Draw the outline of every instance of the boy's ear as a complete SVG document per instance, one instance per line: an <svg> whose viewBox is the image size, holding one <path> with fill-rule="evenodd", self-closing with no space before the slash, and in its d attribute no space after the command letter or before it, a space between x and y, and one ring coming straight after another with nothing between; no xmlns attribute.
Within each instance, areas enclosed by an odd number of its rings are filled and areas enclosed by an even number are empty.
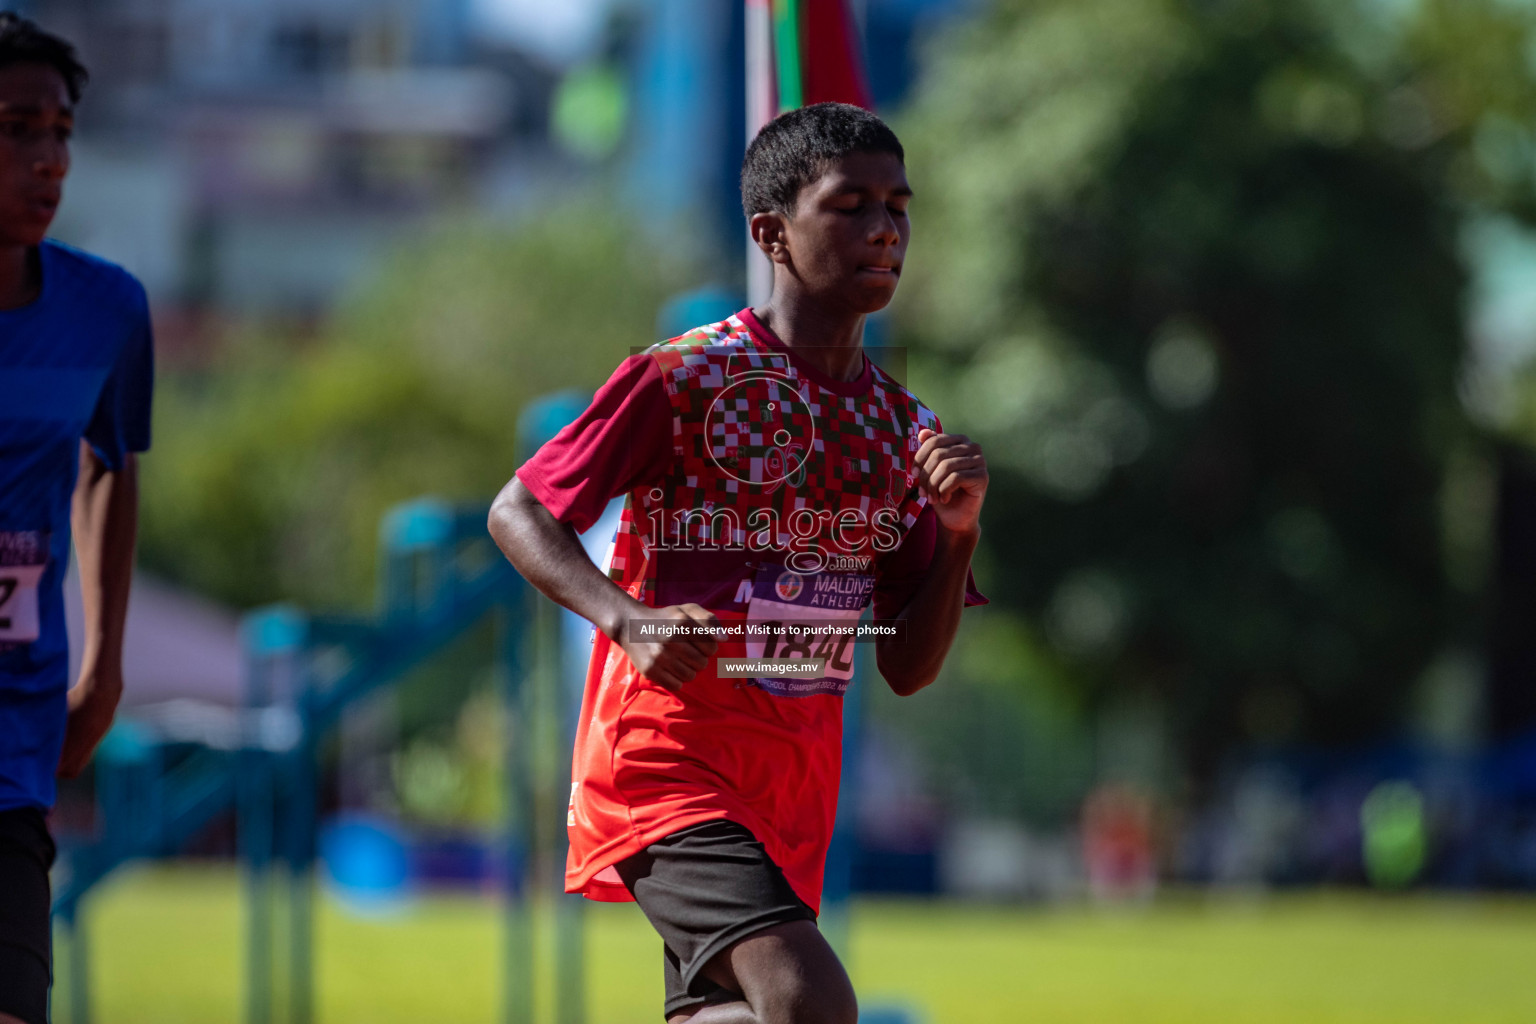
<svg viewBox="0 0 1536 1024"><path fill-rule="evenodd" d="M787 264L789 260L785 219L782 214L770 211L753 214L749 222L749 228L752 239L770 260L776 263Z"/></svg>

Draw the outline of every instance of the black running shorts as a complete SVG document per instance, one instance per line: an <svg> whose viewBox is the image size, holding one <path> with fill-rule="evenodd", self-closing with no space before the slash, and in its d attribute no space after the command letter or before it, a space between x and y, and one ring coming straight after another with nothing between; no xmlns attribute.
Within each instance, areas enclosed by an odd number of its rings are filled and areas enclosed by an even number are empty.
<svg viewBox="0 0 1536 1024"><path fill-rule="evenodd" d="M796 920L815 920L815 913L796 894L760 842L745 827L729 821L717 820L691 826L669 835L616 865L617 872L664 943L665 1017L711 1003L739 998L699 973L709 960L727 947L768 926Z"/></svg>
<svg viewBox="0 0 1536 1024"><path fill-rule="evenodd" d="M49 872L56 852L41 810L30 807L0 811L0 1011L31 1024L47 1024L48 995L51 977L51 941Z"/></svg>

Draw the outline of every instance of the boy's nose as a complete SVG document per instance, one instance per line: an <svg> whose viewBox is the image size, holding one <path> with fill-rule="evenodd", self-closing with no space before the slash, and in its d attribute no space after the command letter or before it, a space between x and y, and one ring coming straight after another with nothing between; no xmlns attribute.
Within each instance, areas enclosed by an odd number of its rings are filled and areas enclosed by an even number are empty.
<svg viewBox="0 0 1536 1024"><path fill-rule="evenodd" d="M62 181L68 170L70 162L68 145L62 140L50 137L38 144L33 163L34 173L43 178Z"/></svg>
<svg viewBox="0 0 1536 1024"><path fill-rule="evenodd" d="M871 242L888 245L896 245L900 239L900 234L896 221L889 211L882 206L879 214L872 226L872 231L869 239Z"/></svg>

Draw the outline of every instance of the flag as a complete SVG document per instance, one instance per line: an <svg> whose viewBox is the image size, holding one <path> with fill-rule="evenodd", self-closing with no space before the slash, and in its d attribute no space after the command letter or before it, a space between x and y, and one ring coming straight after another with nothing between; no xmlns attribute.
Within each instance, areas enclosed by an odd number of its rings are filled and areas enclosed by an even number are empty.
<svg viewBox="0 0 1536 1024"><path fill-rule="evenodd" d="M847 0L745 0L746 84L746 133L748 144L766 122L779 113L820 102L837 101L872 108L872 100ZM771 282L770 267L748 237L748 293L753 304L765 300Z"/></svg>
<svg viewBox="0 0 1536 1024"><path fill-rule="evenodd" d="M870 109L872 101L858 41L847 0L797 0L802 9L802 105L828 101L844 102Z"/></svg>
<svg viewBox="0 0 1536 1024"><path fill-rule="evenodd" d="M872 108L872 101L848 0L746 0L747 137L749 141L767 120L778 113L823 101L839 101Z"/></svg>

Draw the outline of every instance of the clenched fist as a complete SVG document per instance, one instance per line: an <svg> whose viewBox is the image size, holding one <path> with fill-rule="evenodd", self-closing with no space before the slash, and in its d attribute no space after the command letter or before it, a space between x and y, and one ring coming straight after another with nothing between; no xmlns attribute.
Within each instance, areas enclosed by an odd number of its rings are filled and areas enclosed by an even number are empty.
<svg viewBox="0 0 1536 1024"><path fill-rule="evenodd" d="M914 466L919 485L927 496L938 517L940 526L955 533L977 530L980 512L989 479L985 458L979 445L964 435L941 433L922 427L917 436L919 447L914 457Z"/></svg>
<svg viewBox="0 0 1536 1024"><path fill-rule="evenodd" d="M675 692L696 676L718 649L718 641L712 636L690 635L673 635L664 639L650 640L630 637L627 623L618 641L640 673L650 680ZM645 621L661 624L672 622L684 626L718 628L719 624L714 614L693 602L646 611Z"/></svg>

